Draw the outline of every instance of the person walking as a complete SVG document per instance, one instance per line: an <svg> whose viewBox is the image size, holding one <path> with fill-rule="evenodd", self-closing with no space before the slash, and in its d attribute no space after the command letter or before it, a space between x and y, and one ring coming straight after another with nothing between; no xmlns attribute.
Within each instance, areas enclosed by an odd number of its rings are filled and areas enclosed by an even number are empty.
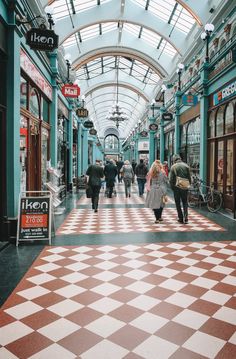
<svg viewBox="0 0 236 359"><path fill-rule="evenodd" d="M92 209L94 209L94 212L98 212L99 195L101 187L101 180L104 176L103 168L100 165L100 161L98 160L96 160L95 164L89 166L86 172L86 176L90 177L89 178L88 181L88 185L90 186L92 194L91 199L92 205Z"/></svg>
<svg viewBox="0 0 236 359"><path fill-rule="evenodd" d="M113 160L108 160L107 163L104 168L104 172L106 184L106 190L109 198L112 198L112 195L115 182L115 179L117 175L117 168L114 163Z"/></svg>
<svg viewBox="0 0 236 359"><path fill-rule="evenodd" d="M188 204L187 200L188 194L188 187L190 186L191 182L191 178L189 166L184 162L182 161L181 156L177 154L173 156L173 164L171 168L169 177L170 185L173 191L175 203L178 215L178 222L187 224L188 222ZM180 188L178 184L179 179L184 181L186 185L186 188ZM181 201L182 203L183 210L182 211L181 205Z"/></svg>
<svg viewBox="0 0 236 359"><path fill-rule="evenodd" d="M137 179L138 186L139 192L139 196L143 196L144 192L144 188L146 181L146 176L148 172L148 168L147 167L144 163L144 160L142 159L140 159L140 163L135 167L135 172Z"/></svg>
<svg viewBox="0 0 236 359"><path fill-rule="evenodd" d="M121 183L122 181L122 180L121 171L120 173L122 166L123 168L124 162L123 163L122 158L120 158L116 163L118 174L118 183Z"/></svg>
<svg viewBox="0 0 236 359"><path fill-rule="evenodd" d="M125 193L126 197L131 197L131 183L134 177L134 172L132 167L129 161L127 159L124 163L123 167L121 169L121 174L122 172L125 188Z"/></svg>
<svg viewBox="0 0 236 359"><path fill-rule="evenodd" d="M148 173L148 179L151 187L147 186L147 194L145 203L146 207L150 208L153 210L155 217L155 223L160 223L163 221L162 216L163 209L165 205L165 200L167 192L167 187L168 179L164 171L160 162L161 161L155 160L157 161L154 161Z"/></svg>

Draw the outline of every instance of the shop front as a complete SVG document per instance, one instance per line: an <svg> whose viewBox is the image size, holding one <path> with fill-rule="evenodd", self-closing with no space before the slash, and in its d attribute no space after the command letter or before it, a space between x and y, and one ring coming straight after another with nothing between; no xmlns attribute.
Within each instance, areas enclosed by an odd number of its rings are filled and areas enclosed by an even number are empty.
<svg viewBox="0 0 236 359"><path fill-rule="evenodd" d="M181 137L180 154L184 162L185 161L189 166L192 174L193 174L199 175L200 159L200 118L198 117L192 120L191 120L183 125L181 129Z"/></svg>
<svg viewBox="0 0 236 359"><path fill-rule="evenodd" d="M74 116L73 121L73 148L72 152L73 160L73 175L72 173L73 179L73 184L76 184L78 173L78 158L77 154L78 150L78 123L76 118Z"/></svg>
<svg viewBox="0 0 236 359"><path fill-rule="evenodd" d="M58 118L57 127L58 125L57 134L57 167L61 174L59 186L65 186L65 188L67 188L69 183L68 179L69 173L68 169L69 163L68 158L69 154L68 133L68 121L69 113L67 108L64 104L60 98L58 98ZM63 199L66 194L66 193L67 192L63 191L61 200L62 199Z"/></svg>
<svg viewBox="0 0 236 359"><path fill-rule="evenodd" d="M21 66L20 101L21 105L20 128L20 153L21 181L20 185L21 191L32 190L32 191L43 190L45 189L47 178L47 162L49 159L50 123L49 119L50 117L49 109L52 96L52 89L50 85L42 75L25 52L21 50L20 58Z"/></svg>
<svg viewBox="0 0 236 359"><path fill-rule="evenodd" d="M164 129L164 149L165 147L164 156L164 160L168 162L168 166L171 167L172 163L172 158L174 154L174 125L175 124L171 123L167 125L166 125Z"/></svg>
<svg viewBox="0 0 236 359"><path fill-rule="evenodd" d="M236 80L220 89L210 97L210 110L208 116L208 179L209 183L214 183L216 189L223 193L224 207L231 210L235 210L236 192Z"/></svg>

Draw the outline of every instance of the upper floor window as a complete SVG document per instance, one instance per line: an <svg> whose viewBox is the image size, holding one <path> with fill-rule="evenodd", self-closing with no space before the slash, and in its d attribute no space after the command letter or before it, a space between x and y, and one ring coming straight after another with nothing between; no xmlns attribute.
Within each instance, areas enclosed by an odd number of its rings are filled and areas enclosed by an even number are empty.
<svg viewBox="0 0 236 359"><path fill-rule="evenodd" d="M40 112L39 99L38 92L33 88L30 93L29 106L29 110L35 117L40 118Z"/></svg>
<svg viewBox="0 0 236 359"><path fill-rule="evenodd" d="M208 137L213 138L211 137L215 137L215 111L213 111L210 113L209 120L209 124L208 129L209 127L209 132Z"/></svg>
<svg viewBox="0 0 236 359"><path fill-rule="evenodd" d="M221 136L223 135L224 123L224 109L225 109L224 107L220 107L217 112L216 119L216 136L219 137L217 136Z"/></svg>
<svg viewBox="0 0 236 359"><path fill-rule="evenodd" d="M234 103L232 102L230 102L227 106L225 114L225 134L231 133L234 132Z"/></svg>

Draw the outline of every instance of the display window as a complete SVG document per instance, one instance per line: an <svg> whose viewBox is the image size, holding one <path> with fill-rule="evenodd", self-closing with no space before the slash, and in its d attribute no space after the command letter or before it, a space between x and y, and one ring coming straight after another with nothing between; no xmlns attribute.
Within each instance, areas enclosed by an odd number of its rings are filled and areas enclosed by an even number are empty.
<svg viewBox="0 0 236 359"><path fill-rule="evenodd" d="M48 124L49 120L49 102L41 91L34 86L31 82L32 81L22 74L20 87L21 108L20 131L20 154L21 176L21 191L31 190L35 191L45 189L45 184L47 180L47 163L49 156L49 146L50 128Z"/></svg>

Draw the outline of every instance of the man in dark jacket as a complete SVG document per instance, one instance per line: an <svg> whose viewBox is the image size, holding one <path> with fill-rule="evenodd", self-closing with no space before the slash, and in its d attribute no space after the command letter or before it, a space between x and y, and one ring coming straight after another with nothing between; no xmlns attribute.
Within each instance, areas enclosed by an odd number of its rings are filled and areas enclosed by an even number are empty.
<svg viewBox="0 0 236 359"><path fill-rule="evenodd" d="M104 168L104 172L106 184L106 189L108 192L108 197L110 198L112 197L113 189L115 181L115 177L117 176L117 168L112 160L108 160L107 163Z"/></svg>
<svg viewBox="0 0 236 359"><path fill-rule="evenodd" d="M120 171L124 164L124 161L123 163L122 158L120 158L117 162L116 164L118 173L118 182L121 183L122 181L122 177Z"/></svg>
<svg viewBox="0 0 236 359"><path fill-rule="evenodd" d="M100 161L96 159L96 163L94 165L90 165L87 170L86 173L87 176L89 176L88 184L91 188L92 192L91 202L92 200L92 209L94 209L94 212L98 212L99 192L100 194L101 184L101 178L105 177L104 176L103 169L100 165Z"/></svg>
<svg viewBox="0 0 236 359"><path fill-rule="evenodd" d="M188 202L187 204L188 191L187 189L183 189L176 187L176 178L177 176L189 180L189 183L191 183L191 178L189 166L185 163L184 163L179 155L174 155L173 158L173 164L170 171L169 182L170 180L170 185L173 191L176 207L178 214L178 222L181 223L188 223ZM181 202L182 200L183 212L181 206Z"/></svg>
<svg viewBox="0 0 236 359"><path fill-rule="evenodd" d="M144 163L143 159L140 159L140 163L135 167L135 172L137 179L139 191L139 196L143 196L144 192L144 188L146 180L146 176L148 172L148 168L147 167Z"/></svg>

